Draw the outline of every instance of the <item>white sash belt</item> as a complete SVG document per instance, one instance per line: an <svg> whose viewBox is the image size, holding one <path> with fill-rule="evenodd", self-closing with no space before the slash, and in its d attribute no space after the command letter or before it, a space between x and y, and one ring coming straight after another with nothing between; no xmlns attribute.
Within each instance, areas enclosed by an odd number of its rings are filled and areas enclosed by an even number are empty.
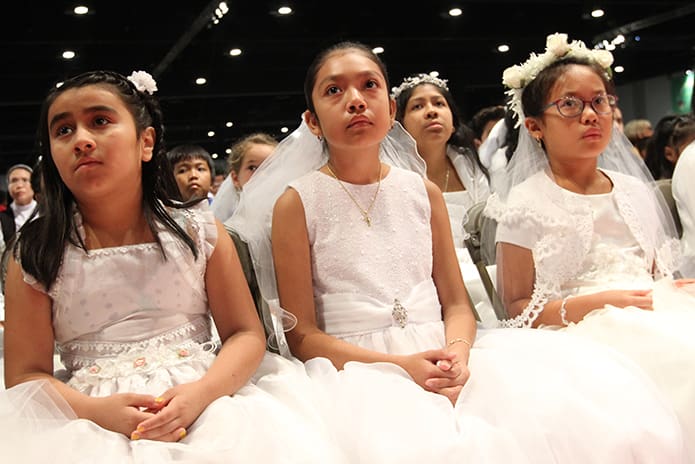
<svg viewBox="0 0 695 464"><path fill-rule="evenodd" d="M403 328L409 324L417 324L442 321L441 308L434 283L430 278L414 287L410 293L387 304L368 296L349 293L327 294L315 299L319 327L327 333L336 336L344 336L378 331L391 327L399 327Z"/></svg>

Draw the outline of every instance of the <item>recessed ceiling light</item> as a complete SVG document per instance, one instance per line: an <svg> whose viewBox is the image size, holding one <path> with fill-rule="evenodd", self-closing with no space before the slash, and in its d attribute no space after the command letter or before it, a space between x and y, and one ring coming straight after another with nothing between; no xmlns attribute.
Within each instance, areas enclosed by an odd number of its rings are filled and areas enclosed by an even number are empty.
<svg viewBox="0 0 695 464"><path fill-rule="evenodd" d="M73 12L77 15L84 15L88 13L89 12L89 8L86 6L76 6L73 10Z"/></svg>
<svg viewBox="0 0 695 464"><path fill-rule="evenodd" d="M619 65L617 66L615 66L613 70L617 73L620 73L624 72L624 67Z"/></svg>
<svg viewBox="0 0 695 464"><path fill-rule="evenodd" d="M200 78L196 78L195 83L198 85L203 85L207 82L206 78L202 77L198 77Z"/></svg>
<svg viewBox="0 0 695 464"><path fill-rule="evenodd" d="M593 11L592 9L591 16L594 18L599 18L603 16L604 16L605 13L604 10L600 9L594 9Z"/></svg>
<svg viewBox="0 0 695 464"><path fill-rule="evenodd" d="M280 129L281 133L286 133L290 130L286 127L283 127Z"/></svg>
<svg viewBox="0 0 695 464"><path fill-rule="evenodd" d="M213 137L215 136L215 132L213 131L208 131L207 135L209 136L207 137Z"/></svg>
<svg viewBox="0 0 695 464"><path fill-rule="evenodd" d="M214 159L217 159L218 158L218 154L216 153L212 153L211 157Z"/></svg>
<svg viewBox="0 0 695 464"><path fill-rule="evenodd" d="M504 53L509 51L510 49L510 47L509 46L505 44L502 44L497 47L497 49L498 51Z"/></svg>
<svg viewBox="0 0 695 464"><path fill-rule="evenodd" d="M61 81L62 82L57 82L56 84L56 88L59 88L65 83Z"/></svg>
<svg viewBox="0 0 695 464"><path fill-rule="evenodd" d="M373 53L378 54L380 54L384 52L384 48L379 46L372 49Z"/></svg>
<svg viewBox="0 0 695 464"><path fill-rule="evenodd" d="M283 6L279 8L278 8L277 12L281 15L288 15L292 13L293 11L291 7L287 6Z"/></svg>
<svg viewBox="0 0 695 464"><path fill-rule="evenodd" d="M228 128L233 126L233 122L231 121L226 122L226 127L228 127Z"/></svg>
<svg viewBox="0 0 695 464"><path fill-rule="evenodd" d="M448 11L450 16L455 17L462 15L462 9L460 8L453 8Z"/></svg>
<svg viewBox="0 0 695 464"><path fill-rule="evenodd" d="M71 50L67 50L63 52L62 55L63 58L68 60L73 59L76 55L77 54L73 51Z"/></svg>
<svg viewBox="0 0 695 464"><path fill-rule="evenodd" d="M238 56L242 54L242 50L238 48L233 48L229 50L229 55L232 56Z"/></svg>
<svg viewBox="0 0 695 464"><path fill-rule="evenodd" d="M232 149L231 148L227 148L225 151L225 153L230 154L232 153Z"/></svg>

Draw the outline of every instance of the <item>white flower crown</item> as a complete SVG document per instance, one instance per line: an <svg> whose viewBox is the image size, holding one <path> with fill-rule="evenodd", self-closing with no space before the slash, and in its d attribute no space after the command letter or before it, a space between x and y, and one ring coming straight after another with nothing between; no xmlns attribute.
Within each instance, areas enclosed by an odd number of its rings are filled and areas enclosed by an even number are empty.
<svg viewBox="0 0 695 464"><path fill-rule="evenodd" d="M406 77L398 87L393 87L392 90L391 97L395 99L404 91L422 84L426 83L434 85L448 91L447 80L441 79L437 77L437 73L434 71L428 74L421 73L414 76Z"/></svg>
<svg viewBox="0 0 695 464"><path fill-rule="evenodd" d="M509 107L518 115L517 126L523 118L523 111L521 101L522 92L526 85L536 78L541 71L556 61L568 57L574 57L586 59L597 64L603 68L609 79L612 74L610 66L613 62L613 56L611 52L606 50L590 49L580 40L569 42L567 34L557 33L547 36L545 52L539 55L532 53L526 62L506 68L503 73L502 82L508 89L505 93L511 97Z"/></svg>
<svg viewBox="0 0 695 464"><path fill-rule="evenodd" d="M152 76L148 72L144 71L134 71L126 78L132 83L133 83L137 90L142 92L146 92L150 95L152 95L158 90L156 82Z"/></svg>

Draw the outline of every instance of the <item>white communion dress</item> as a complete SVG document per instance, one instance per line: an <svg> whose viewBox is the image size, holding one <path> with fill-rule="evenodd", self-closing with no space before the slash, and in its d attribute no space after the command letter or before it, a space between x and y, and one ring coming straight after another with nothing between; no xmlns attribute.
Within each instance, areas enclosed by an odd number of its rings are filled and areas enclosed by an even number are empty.
<svg viewBox="0 0 695 464"><path fill-rule="evenodd" d="M65 378L69 386L87 395L100 397L126 391L158 396L171 387L199 379L213 363L217 346L211 334L211 321L204 282L206 263L215 248L218 234L210 211L173 209L169 212L194 239L201 253L196 261L188 248L168 231L161 231L160 236L167 258L163 259L160 247L151 243L85 251L71 245L67 246L57 280L48 293L54 301L52 311L56 344L66 371ZM128 437L102 428L90 421L78 418L48 381L28 381L0 393L0 461L10 463L273 463L278 462L307 463L344 462L332 442L330 432L314 409L309 382L302 363L267 353L254 378L232 396L221 397L209 405L188 430L187 436L176 444L147 440L131 441ZM42 291L41 286L26 273L24 279Z"/></svg>
<svg viewBox="0 0 695 464"><path fill-rule="evenodd" d="M383 463L624 463L684 463L684 447L678 421L653 384L631 360L600 344L567 334L529 329L479 329L469 360L471 375L454 406L443 396L423 390L397 364L349 362L339 371L324 357L306 361L307 371L321 393L315 398L352 462ZM315 170L289 184L299 193L304 208L310 246L315 304L320 328L330 335L367 349L396 354L409 354L446 346L440 303L432 277L431 207L420 175L392 167L383 180L370 214L371 223L369 227L349 196L333 178ZM378 185L343 184L361 205L368 205Z"/></svg>
<svg viewBox="0 0 695 464"><path fill-rule="evenodd" d="M556 288L537 283L537 288L545 290L542 301L596 293L608 290L652 289L653 312L634 307L618 308L609 305L592 311L578 323L569 325L564 331L605 343L627 355L643 368L670 401L684 428L684 436L691 458L695 459L695 313L695 284L677 290L672 279L664 278L655 282L651 273L656 259L661 267L667 259L660 256L669 250L655 250L650 247L650 239L661 226L657 219L646 225L637 220L636 210L649 210L649 203L640 192L645 186L615 172L605 171L615 186L609 194L580 195L561 188L541 171L513 189L509 197L514 199L509 212L498 225L497 240L533 250L537 268L544 267L537 274L558 276ZM517 220L524 210L528 221ZM564 253L552 252L564 248ZM545 249L551 242L555 246Z"/></svg>

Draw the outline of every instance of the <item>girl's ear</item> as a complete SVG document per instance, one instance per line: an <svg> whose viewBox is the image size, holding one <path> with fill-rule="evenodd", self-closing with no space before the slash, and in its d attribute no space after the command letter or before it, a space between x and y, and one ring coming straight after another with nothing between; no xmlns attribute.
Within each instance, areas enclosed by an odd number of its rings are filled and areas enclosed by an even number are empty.
<svg viewBox="0 0 695 464"><path fill-rule="evenodd" d="M237 172L236 172L232 170L230 173L233 184L236 190L240 190L241 188L240 184L239 183L238 176Z"/></svg>
<svg viewBox="0 0 695 464"><path fill-rule="evenodd" d="M671 163L675 165L678 159L678 153L674 148L670 146L666 146L664 149L664 157Z"/></svg>
<svg viewBox="0 0 695 464"><path fill-rule="evenodd" d="M141 139L142 147L141 159L143 162L147 162L151 160L153 155L153 151L155 143L156 137L156 133L154 127L148 126L142 133L140 139Z"/></svg>
<svg viewBox="0 0 695 464"><path fill-rule="evenodd" d="M319 121L315 114L308 110L303 113L303 118L313 135L320 137L322 136L322 133Z"/></svg>
<svg viewBox="0 0 695 464"><path fill-rule="evenodd" d="M392 127L395 121L395 120L397 108L397 104L395 99L390 97L389 98L389 111L391 122Z"/></svg>
<svg viewBox="0 0 695 464"><path fill-rule="evenodd" d="M527 129L532 137L536 140L543 140L543 131L541 123L535 118L531 117L527 117L524 122L524 124Z"/></svg>

